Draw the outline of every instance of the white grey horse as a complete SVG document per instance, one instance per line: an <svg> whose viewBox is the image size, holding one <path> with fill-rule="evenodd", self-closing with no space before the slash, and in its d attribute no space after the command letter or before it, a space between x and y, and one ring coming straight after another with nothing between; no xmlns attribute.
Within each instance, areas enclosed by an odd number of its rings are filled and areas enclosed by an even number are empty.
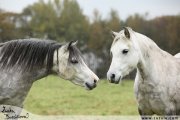
<svg viewBox="0 0 180 120"><path fill-rule="evenodd" d="M108 72L107 73L107 77L111 83L115 83L118 84L120 80L135 68L137 68L137 72L135 80L134 88L135 94L137 101L140 115L151 115L155 114L160 115L180 115L180 58L180 54L177 54L175 57L159 48L151 39L143 35L132 30L132 29L128 27L118 32L112 32L114 37L114 41L113 42L110 50L112 55L112 61Z"/></svg>
<svg viewBox="0 0 180 120"><path fill-rule="evenodd" d="M80 52L76 46L77 42L70 42L66 44L60 44L57 42L49 40L28 39L24 40L15 40L0 44L0 105L10 105L19 107L23 107L23 102L29 91L33 83L34 82L39 79L45 77L50 74L55 74L64 79L69 80L75 84L82 86L89 90L90 90L96 87L96 83L99 79L87 66L83 60Z"/></svg>

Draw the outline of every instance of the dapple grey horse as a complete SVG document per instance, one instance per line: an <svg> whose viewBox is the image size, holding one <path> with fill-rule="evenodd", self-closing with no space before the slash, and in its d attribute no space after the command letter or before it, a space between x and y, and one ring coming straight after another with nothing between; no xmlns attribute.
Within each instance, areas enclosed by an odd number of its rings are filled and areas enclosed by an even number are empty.
<svg viewBox="0 0 180 120"><path fill-rule="evenodd" d="M23 107L23 102L29 91L34 82L39 79L45 77L50 74L54 74L64 79L66 79L78 85L83 86L88 90L91 90L96 87L96 84L99 79L87 66L83 60L81 56L82 56L80 52L76 46L77 42L70 42L65 44L61 44L57 42L50 40L28 39L22 40L15 40L0 44L0 105L10 105L19 107Z"/></svg>
<svg viewBox="0 0 180 120"><path fill-rule="evenodd" d="M112 60L107 76L111 83L119 83L120 80L135 68L137 68L137 72L135 80L134 88L135 94L137 101L140 115L151 115L155 114L160 115L180 115L180 58L180 54L173 56L159 48L151 39L139 33L134 31L130 27L126 27L119 32L112 32L114 39L110 50L112 55Z"/></svg>

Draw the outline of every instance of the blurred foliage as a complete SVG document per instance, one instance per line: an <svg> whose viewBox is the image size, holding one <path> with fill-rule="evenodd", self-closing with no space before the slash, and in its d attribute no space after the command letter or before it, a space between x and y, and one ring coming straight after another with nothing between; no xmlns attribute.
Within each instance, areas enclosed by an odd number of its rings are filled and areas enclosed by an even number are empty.
<svg viewBox="0 0 180 120"><path fill-rule="evenodd" d="M18 38L19 35L20 37L20 32L17 30L19 30L16 25L15 23L16 19L18 16L19 15L14 13L8 12L4 12L4 11L0 9L0 42L4 42L10 39L14 39Z"/></svg>
<svg viewBox="0 0 180 120"><path fill-rule="evenodd" d="M50 39L55 40L61 42L75 40L79 40L79 47L84 53L91 52L95 54L99 58L102 60L99 64L100 68L97 68L97 74L101 77L105 77L111 60L110 58L109 51L112 42L112 38L110 32L111 30L116 31L120 31L123 26L130 26L134 30L141 33L146 35L156 42L161 48L173 54L174 54L180 51L180 19L180 15L174 16L165 16L159 17L149 20L146 19L148 14L142 15L137 14L130 16L124 21L120 19L116 10L111 10L107 19L102 19L99 11L94 9L94 15L92 21L86 16L84 14L76 0L50 0L47 2L42 1L44 0L40 0L35 3L24 8L23 12L19 14L7 12L0 10L0 42L4 42L8 40L20 38L28 38L35 37L45 39Z"/></svg>

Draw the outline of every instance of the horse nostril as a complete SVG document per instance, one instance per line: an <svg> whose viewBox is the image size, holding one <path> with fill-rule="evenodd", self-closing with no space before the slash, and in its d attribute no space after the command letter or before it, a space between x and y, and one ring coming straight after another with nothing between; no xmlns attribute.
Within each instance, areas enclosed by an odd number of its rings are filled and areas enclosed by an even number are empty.
<svg viewBox="0 0 180 120"><path fill-rule="evenodd" d="M97 83L97 80L94 79L94 83Z"/></svg>
<svg viewBox="0 0 180 120"><path fill-rule="evenodd" d="M111 74L111 79L114 79L115 78L115 74Z"/></svg>

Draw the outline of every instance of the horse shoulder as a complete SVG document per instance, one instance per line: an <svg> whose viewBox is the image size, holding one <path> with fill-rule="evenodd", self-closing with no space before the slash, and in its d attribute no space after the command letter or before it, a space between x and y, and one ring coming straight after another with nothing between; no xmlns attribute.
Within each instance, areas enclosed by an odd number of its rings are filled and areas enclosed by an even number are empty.
<svg viewBox="0 0 180 120"><path fill-rule="evenodd" d="M4 71L1 70L0 73L0 104L7 104L16 106L21 107L22 107L23 102L29 91L31 87L33 82L28 81L29 77L24 77L20 74L17 72L13 72L16 70L14 69L10 69L12 70Z"/></svg>
<svg viewBox="0 0 180 120"><path fill-rule="evenodd" d="M149 81L148 80L153 78L147 78L144 80L141 76L139 72L137 70L137 72L134 85L134 90L136 98L137 101L139 106L138 106L141 110L146 111L145 113L149 114L153 114L153 111L157 113L157 114L161 114L164 112L161 109L164 109L167 107L162 103L167 103L169 104L168 100L167 95L164 91L164 89L163 85L159 84L158 86L155 82ZM160 109L158 108L162 108Z"/></svg>

